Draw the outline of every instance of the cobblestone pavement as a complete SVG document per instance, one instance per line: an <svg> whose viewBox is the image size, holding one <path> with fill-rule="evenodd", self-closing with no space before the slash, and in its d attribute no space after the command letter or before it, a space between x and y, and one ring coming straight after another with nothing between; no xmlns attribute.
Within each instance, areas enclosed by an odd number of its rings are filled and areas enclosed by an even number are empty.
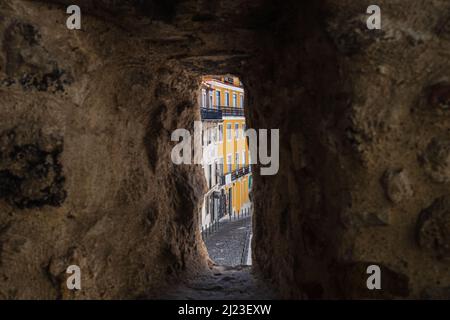
<svg viewBox="0 0 450 320"><path fill-rule="evenodd" d="M252 224L251 226L252 216L248 216L237 220L233 220L223 219L220 223L219 230L205 238L205 243L210 257L217 265L230 266L238 266L247 264L248 258L248 252L250 244L250 239Z"/></svg>
<svg viewBox="0 0 450 320"><path fill-rule="evenodd" d="M277 299L277 294L267 284L252 273L250 266L227 267L225 266L213 266L211 271L198 276L194 279L185 282L181 282L174 288L159 298L170 300L174 299L179 300L262 300Z"/></svg>
<svg viewBox="0 0 450 320"><path fill-rule="evenodd" d="M208 272L203 273L185 281L178 283L175 287L160 298L165 299L194 300L259 300L274 299L278 296L265 282L252 272L251 266L242 265L250 261L248 255L251 232L251 216L236 220L231 220L226 219L221 222L220 229L206 238L205 241L210 257L215 263Z"/></svg>

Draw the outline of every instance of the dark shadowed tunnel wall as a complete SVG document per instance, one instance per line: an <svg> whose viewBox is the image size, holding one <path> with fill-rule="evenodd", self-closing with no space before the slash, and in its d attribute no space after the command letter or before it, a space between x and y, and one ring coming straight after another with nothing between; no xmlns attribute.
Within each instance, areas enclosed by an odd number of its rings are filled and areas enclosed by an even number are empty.
<svg viewBox="0 0 450 320"><path fill-rule="evenodd" d="M236 73L246 85L248 126L257 129L280 129L280 170L276 176L260 176L258 166L253 166L255 207L253 247L255 267L286 298L431 298L448 296L450 277L448 264L449 224L448 184L450 180L447 106L449 95L449 5L446 1L378 1L383 10L383 29L377 32L365 29L367 1L249 1L155 1L14 1L0 2L0 298L153 298L174 282L207 271L206 253L197 230L196 214L203 192L204 179L200 167L174 165L170 159L172 130L192 127L199 116L196 100L201 74ZM83 271L83 289L75 294L65 289L66 268L70 264L78 264ZM374 263L382 268L384 291L366 290L366 266ZM82 9L82 31L70 31L65 26L67 4L77 3Z"/></svg>

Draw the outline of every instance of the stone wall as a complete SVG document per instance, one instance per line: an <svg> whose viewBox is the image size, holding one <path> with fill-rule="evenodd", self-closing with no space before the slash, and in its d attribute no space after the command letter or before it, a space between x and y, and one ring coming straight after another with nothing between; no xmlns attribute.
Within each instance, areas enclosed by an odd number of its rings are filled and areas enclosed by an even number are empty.
<svg viewBox="0 0 450 320"><path fill-rule="evenodd" d="M448 106L448 22L448 3L441 1L378 1L382 11L382 30L367 31L365 10L371 3L364 1L325 1L311 5L287 5L295 13L279 14L285 16L266 38L266 56L258 75L249 91L262 93L253 96L251 117L253 124L262 127L281 127L280 173L275 177L256 177L254 194L256 209L255 257L265 274L275 280L284 296L302 298L444 298L449 296L450 273L446 258L448 243L448 140L449 123L446 114ZM383 291L366 290L366 267L374 263L381 267ZM266 94L272 87L279 88L273 95Z"/></svg>
<svg viewBox="0 0 450 320"><path fill-rule="evenodd" d="M0 226L0 298L113 298L146 297L182 270L206 267L205 252L196 233L195 213L202 195L201 169L193 166L175 167L170 161L170 134L176 127L190 127L198 116L195 108L197 80L185 72L183 67L175 61L170 62L156 55L149 57L145 53L153 46L140 39L132 39L128 32L113 24L91 16L88 11L83 12L83 31L71 32L65 28L65 7L49 6L43 3L15 1L1 4L0 32L1 36L1 82L0 91L2 116L0 120ZM82 290L74 295L65 288L66 269L69 264L80 265L82 272Z"/></svg>
<svg viewBox="0 0 450 320"><path fill-rule="evenodd" d="M201 74L235 73L246 84L248 128L280 128L280 172L275 176L259 176L259 166L254 166L254 267L287 298L429 298L448 297L450 284L449 257L448 194L449 171L448 106L450 88L448 76L449 4L444 1L378 1L382 9L382 31L370 31L365 28L367 1L326 0L313 2L260 0L212 1L74 1L82 8L82 31L69 31L65 26L65 7L73 1L15 1L0 4L0 266L0 298L123 298L152 297L176 280L207 269L206 255L196 227L204 180L200 167L172 165L170 133L177 128L191 128L199 115L195 100ZM83 269L83 290L74 294L65 289L65 268L73 262ZM366 266L377 263L382 269L382 291L366 290Z"/></svg>

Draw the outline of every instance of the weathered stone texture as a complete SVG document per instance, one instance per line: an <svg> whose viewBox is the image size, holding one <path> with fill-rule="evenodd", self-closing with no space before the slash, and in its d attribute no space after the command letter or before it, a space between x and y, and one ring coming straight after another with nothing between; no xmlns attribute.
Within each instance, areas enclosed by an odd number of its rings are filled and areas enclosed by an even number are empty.
<svg viewBox="0 0 450 320"><path fill-rule="evenodd" d="M28 127L27 128L13 129L0 133L0 157L1 161L0 174L0 184L1 186L0 197L19 209L27 208L40 207L46 205L58 206L62 204L66 197L66 192L64 189L64 184L65 180L62 174L62 167L60 161L60 156L63 150L63 141L58 137L46 137L40 136L40 133L33 132L32 128Z"/></svg>
<svg viewBox="0 0 450 320"><path fill-rule="evenodd" d="M259 165L254 166L254 185L252 196L255 202L253 250L256 271L275 285L283 298L437 298L449 295L450 269L444 258L448 255L447 200L435 200L447 194L449 181L448 110L450 3L440 0L394 1L380 0L383 30L371 32L365 28L367 2L344 0L302 1L243 0L227 1L227 6L215 1L145 1L124 0L34 1L1 1L0 7L0 298L126 298L154 296L169 284L207 269L206 251L199 237L196 219L205 182L199 166L175 166L170 162L171 132L177 128L191 128L199 115L196 105L200 74L235 73L246 84L248 127L280 130L280 170L276 176L259 176ZM366 292L364 269L368 262L381 265L389 282L385 292ZM83 269L83 290L73 293L65 289L65 267L76 263ZM75 3L82 7L82 31L70 31L65 27L66 5Z"/></svg>
<svg viewBox="0 0 450 320"><path fill-rule="evenodd" d="M383 184L387 198L394 203L398 203L409 198L413 195L413 191L406 171L399 169L397 170L389 169L384 173L383 180Z"/></svg>
<svg viewBox="0 0 450 320"><path fill-rule="evenodd" d="M424 170L434 181L442 183L450 181L450 139L447 137L440 138L433 138L427 147L423 155Z"/></svg>
<svg viewBox="0 0 450 320"><path fill-rule="evenodd" d="M450 196L445 196L434 201L432 205L421 212L418 218L416 233L418 243L423 251L439 259L450 259Z"/></svg>

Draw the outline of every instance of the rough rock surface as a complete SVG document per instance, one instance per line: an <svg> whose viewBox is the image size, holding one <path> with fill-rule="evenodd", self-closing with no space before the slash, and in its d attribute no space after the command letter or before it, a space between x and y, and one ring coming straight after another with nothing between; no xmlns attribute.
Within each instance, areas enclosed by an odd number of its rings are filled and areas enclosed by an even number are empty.
<svg viewBox="0 0 450 320"><path fill-rule="evenodd" d="M420 246L425 252L436 257L438 259L450 259L450 196L445 196L438 199L429 207L423 210L419 216L417 224L417 239Z"/></svg>
<svg viewBox="0 0 450 320"><path fill-rule="evenodd" d="M383 177L383 183L385 190L386 196L394 203L398 203L405 199L410 197L414 194L407 174L403 169L396 170L388 169L385 173Z"/></svg>
<svg viewBox="0 0 450 320"><path fill-rule="evenodd" d="M450 139L447 137L440 138L433 138L427 147L425 151L423 156L424 168L425 172L435 181L441 183L450 182Z"/></svg>
<svg viewBox="0 0 450 320"><path fill-rule="evenodd" d="M382 30L370 31L365 28L367 2L345 0L299 1L246 0L220 1L52 0L30 1L0 1L0 298L126 298L154 296L166 282L208 271L206 254L196 226L204 179L198 166L175 166L170 162L171 132L177 128L191 128L198 117L196 96L201 74L234 73L246 84L248 128L280 128L280 170L276 176L259 176L259 166L253 166L254 186L252 197L255 203L253 249L255 271L275 284L282 298L434 297L449 296L450 268L439 256L446 254L445 240L440 249L426 244L438 237L447 238L446 232L430 232L446 216L437 212L418 224L420 212L448 192L448 145L445 138L450 126L448 111L450 72L450 2L442 0L378 1L382 9ZM387 198L382 182L384 173L391 168L404 168L414 194L396 203ZM342 277L362 270L369 263L383 266L390 283L383 292L365 292L365 279ZM76 263L82 268L83 290L74 293L65 289L66 267ZM70 31L65 26L67 5L76 3L82 7L82 31ZM418 225L428 236L418 242L413 239Z"/></svg>

